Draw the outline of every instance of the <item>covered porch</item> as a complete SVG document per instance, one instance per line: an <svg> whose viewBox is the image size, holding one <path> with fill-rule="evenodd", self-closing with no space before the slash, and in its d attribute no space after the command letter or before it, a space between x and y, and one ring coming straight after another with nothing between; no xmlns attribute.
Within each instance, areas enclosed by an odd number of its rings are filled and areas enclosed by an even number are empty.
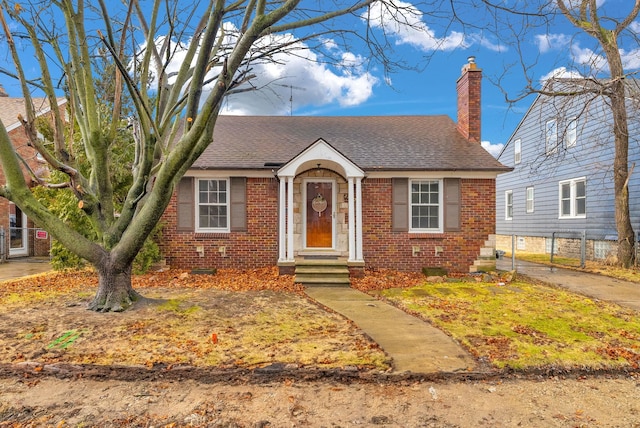
<svg viewBox="0 0 640 428"><path fill-rule="evenodd" d="M281 274L291 274L295 272L296 260L310 259L345 260L349 270L362 270L364 266L362 235L362 181L366 175L360 168L322 139L321 138L275 172L279 181L278 216L279 221L278 236L278 246L279 250L278 265Z"/></svg>

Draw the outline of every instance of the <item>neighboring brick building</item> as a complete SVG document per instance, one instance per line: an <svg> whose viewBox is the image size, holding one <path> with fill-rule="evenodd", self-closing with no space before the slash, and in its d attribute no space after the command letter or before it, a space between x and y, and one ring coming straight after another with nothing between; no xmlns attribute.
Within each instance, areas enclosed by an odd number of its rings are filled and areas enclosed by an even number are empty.
<svg viewBox="0 0 640 428"><path fill-rule="evenodd" d="M458 81L458 125L447 116L324 117L269 117L219 116L213 142L180 182L164 217L163 251L169 266L181 268L251 268L278 265L281 273L291 273L301 258L344 258L353 274L365 267L414 271L426 267L441 267L452 272L468 272L479 257L495 229L495 181L498 174L509 171L480 146L480 92L481 72L471 58ZM495 250L485 248L492 258Z"/></svg>
<svg viewBox="0 0 640 428"><path fill-rule="evenodd" d="M0 226L4 232L5 240L0 247L0 260L6 257L45 256L49 254L50 244L47 233L37 228L16 205L4 198L0 198ZM25 161L33 171L37 172L46 167L46 163L38 158L37 153L32 147L28 146L27 136L21 122L18 119L18 115L25 115L25 99L9 97L0 84L0 120L5 127L16 151ZM51 112L46 99L37 98L32 100L36 108L37 116L45 116ZM0 185L4 185L6 181L2 168L0 166ZM63 108L66 101L60 98L58 108ZM25 176L29 184L32 180L25 172Z"/></svg>

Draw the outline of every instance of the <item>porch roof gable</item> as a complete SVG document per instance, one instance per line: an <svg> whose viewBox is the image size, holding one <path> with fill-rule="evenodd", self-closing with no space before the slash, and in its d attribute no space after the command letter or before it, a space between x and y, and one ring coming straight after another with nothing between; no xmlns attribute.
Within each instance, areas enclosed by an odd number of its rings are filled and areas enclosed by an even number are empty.
<svg viewBox="0 0 640 428"><path fill-rule="evenodd" d="M320 138L280 168L277 172L278 177L292 177L303 171L317 167L330 168L338 171L342 170L345 177L364 177L365 173L358 166L345 156L321 138Z"/></svg>

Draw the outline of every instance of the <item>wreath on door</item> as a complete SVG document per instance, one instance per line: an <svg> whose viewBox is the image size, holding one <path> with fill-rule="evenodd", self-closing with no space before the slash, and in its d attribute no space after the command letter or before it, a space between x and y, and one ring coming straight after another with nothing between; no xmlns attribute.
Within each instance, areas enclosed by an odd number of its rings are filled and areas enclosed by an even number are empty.
<svg viewBox="0 0 640 428"><path fill-rule="evenodd" d="M311 205L313 210L318 213L319 218L323 212L325 211L328 205L327 201L322 194L318 193L313 199Z"/></svg>

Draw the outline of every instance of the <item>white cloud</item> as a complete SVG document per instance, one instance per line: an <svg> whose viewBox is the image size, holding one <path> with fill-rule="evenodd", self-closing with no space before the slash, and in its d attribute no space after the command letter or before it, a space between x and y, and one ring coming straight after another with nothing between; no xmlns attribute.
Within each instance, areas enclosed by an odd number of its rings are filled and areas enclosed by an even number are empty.
<svg viewBox="0 0 640 428"><path fill-rule="evenodd" d="M442 51L452 51L456 49L466 49L474 45L478 45L495 52L504 52L508 50L507 46L490 40L481 33L461 32L453 30L447 35L438 36L435 31L424 22L424 15L414 4L397 0L386 0L385 2L379 1L372 3L368 12L361 15L362 19L368 20L370 25L383 31L386 36L394 37L398 45L407 44L425 52Z"/></svg>
<svg viewBox="0 0 640 428"><path fill-rule="evenodd" d="M482 35L478 34L469 34L466 40L472 44L478 44L483 47L490 50L495 52L504 53L509 50L507 46L499 43L495 43L491 41Z"/></svg>
<svg viewBox="0 0 640 428"><path fill-rule="evenodd" d="M576 71L567 70L566 67L560 67L551 71L545 75L540 79L543 83L550 79L561 79L580 78L585 77Z"/></svg>
<svg viewBox="0 0 640 428"><path fill-rule="evenodd" d="M562 49L570 45L571 41L571 36L564 34L543 34L541 35L537 35L534 37L535 41L541 53L545 53L552 50L557 50Z"/></svg>
<svg viewBox="0 0 640 428"><path fill-rule="evenodd" d="M635 34L640 33L640 22L636 21L634 21L629 25L629 29Z"/></svg>
<svg viewBox="0 0 640 428"><path fill-rule="evenodd" d="M340 63L333 67L318 60L317 55L304 44L297 42L295 55L285 52L274 55L271 61L252 65L252 73L257 76L250 82L258 90L231 95L227 98L223 107L223 114L239 114L272 115L289 114L296 109L307 106L318 106L337 103L341 106L354 106L365 102L373 93L374 86L378 83L378 79L363 69L364 59L357 55L343 51Z"/></svg>
<svg viewBox="0 0 640 428"><path fill-rule="evenodd" d="M249 74L256 75L249 83L245 83L243 87L257 89L227 96L222 107L222 113L241 115L274 115L289 114L295 109L307 106L318 106L336 103L342 106L354 106L364 102L373 94L373 88L378 82L377 78L364 69L365 58L349 52L340 52L338 46L330 39L324 40L324 47L340 58L338 64L329 64L325 61L320 61L317 54L309 49L307 45L299 41L291 34L278 34L268 36L256 41L249 56L255 59L250 65ZM185 59L186 51L177 49L171 62L167 68L168 73L177 72ZM235 42L236 29L229 23L225 28L226 43L222 46L231 47ZM287 44L286 51L277 52L266 58L259 58L259 54L281 44ZM221 69L215 66L210 72L210 76L215 76ZM210 87L203 87L203 99L207 98ZM157 39L158 47L165 39Z"/></svg>
<svg viewBox="0 0 640 428"><path fill-rule="evenodd" d="M500 154L504 147L504 144L492 144L488 141L482 141L481 143L482 147L490 153L493 157L497 158L499 154Z"/></svg>
<svg viewBox="0 0 640 428"><path fill-rule="evenodd" d="M640 69L640 48L627 52L621 49L620 51L624 69L627 70L635 70Z"/></svg>
<svg viewBox="0 0 640 428"><path fill-rule="evenodd" d="M576 42L571 49L571 53L575 61L579 64L587 67L591 70L591 74L596 75L604 71L608 70L607 60L602 56L596 53L592 50L588 48L582 48Z"/></svg>
<svg viewBox="0 0 640 428"><path fill-rule="evenodd" d="M392 6L388 6L383 2L378 1L372 4L368 13L361 17L369 20L372 26L380 29L397 38L397 44L408 44L425 51L449 51L458 48L464 48L468 47L463 33L452 31L448 36L437 37L434 31L423 22L423 13L411 4L395 0Z"/></svg>

